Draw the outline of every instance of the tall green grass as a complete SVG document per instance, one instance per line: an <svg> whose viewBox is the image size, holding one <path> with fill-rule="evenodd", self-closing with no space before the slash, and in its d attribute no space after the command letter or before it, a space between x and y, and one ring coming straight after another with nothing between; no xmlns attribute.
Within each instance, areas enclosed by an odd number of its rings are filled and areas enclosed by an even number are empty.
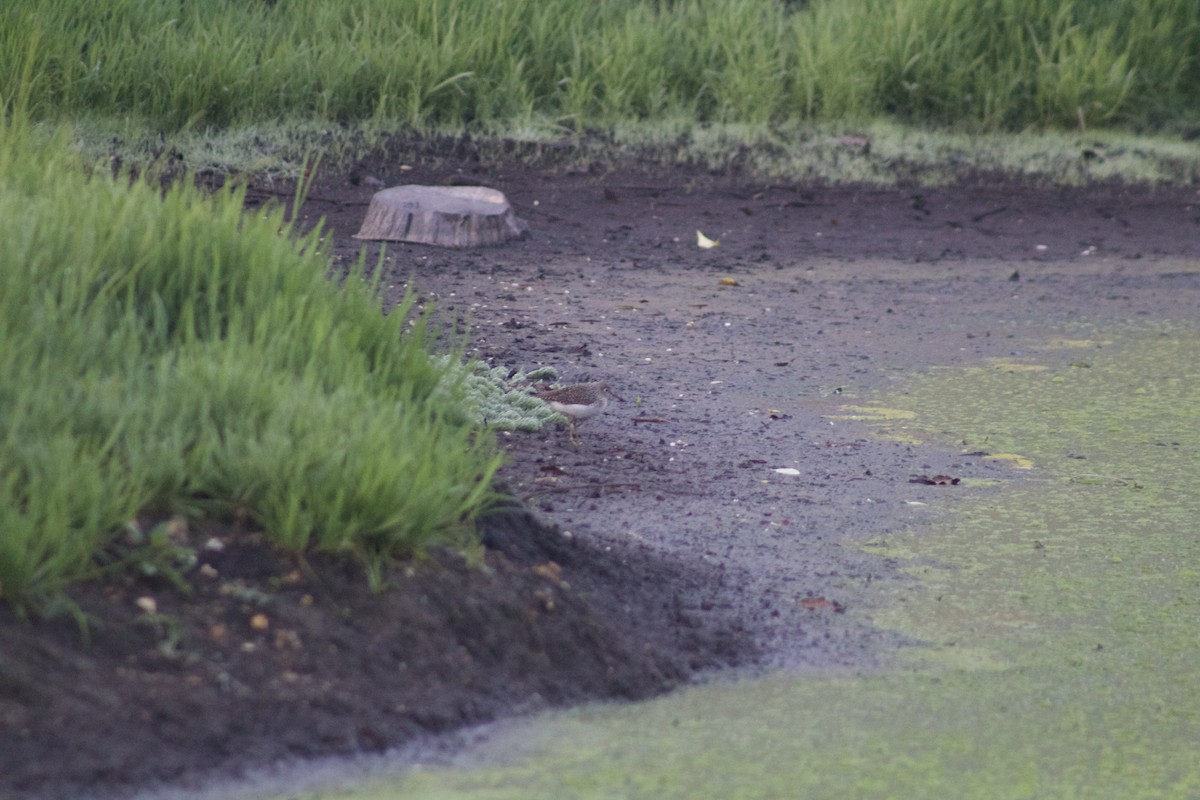
<svg viewBox="0 0 1200 800"><path fill-rule="evenodd" d="M466 523L490 498L490 478L499 462L493 439L467 424L460 402L463 373L454 360L431 357L422 319L413 316L411 299L384 315L363 264L339 288L326 278L327 258L319 252L321 230L297 237L278 208L247 217L237 191L210 196L181 183L164 192L152 184L86 174L62 141L38 143L19 116L0 126L0 380L0 597L20 607L36 606L97 569L131 519L143 512L250 518L279 546L292 552L345 551L359 555L375 580L387 559L469 533Z"/></svg>
<svg viewBox="0 0 1200 800"><path fill-rule="evenodd" d="M86 113L141 117L172 132L190 125L225 126L292 116L341 122L388 121L406 125L509 125L536 118L574 129L623 121L682 118L721 123L858 122L887 116L906 122L984 131L1102 125L1147 128L1169 124L1193 124L1200 111L1200 17L1194 0L817 0L806 3L760 0L373 0L260 2L256 0L112 0L100 4L69 0L8 0L0 11L0 97L13 97L27 53L36 59L31 107L41 119Z"/></svg>

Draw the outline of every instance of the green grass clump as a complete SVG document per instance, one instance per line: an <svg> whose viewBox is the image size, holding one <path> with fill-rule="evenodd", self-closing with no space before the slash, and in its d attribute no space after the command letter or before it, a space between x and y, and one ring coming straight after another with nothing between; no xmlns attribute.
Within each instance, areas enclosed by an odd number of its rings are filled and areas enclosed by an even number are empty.
<svg viewBox="0 0 1200 800"><path fill-rule="evenodd" d="M72 582L93 574L132 518L142 512L246 517L261 525L270 540L288 551L350 551L362 558L375 578L385 560L468 533L467 521L490 499L490 479L499 459L493 439L469 423L461 401L465 371L453 360L430 356L423 319L413 319L411 298L385 316L363 263L340 288L326 278L328 260L319 250L321 231L297 237L278 208L247 217L238 191L209 196L181 182L164 192L151 184L86 175L63 141L36 143L19 117L0 128L0 347L0 562L0 597L22 608L53 598Z"/></svg>
<svg viewBox="0 0 1200 800"><path fill-rule="evenodd" d="M247 125L288 116L349 124L370 120L413 126L509 125L546 120L572 131L636 120L672 120L761 125L893 119L908 123L985 131L1112 126L1143 128L1194 125L1200 110L1200 20L1194 0L817 0L801 3L782 0L403 0L291 0L274 4L257 0L111 0L102 4L63 0L8 0L0 10L0 97L13 97L28 56L34 59L30 108L37 117L82 116L140 117L170 133L191 126Z"/></svg>

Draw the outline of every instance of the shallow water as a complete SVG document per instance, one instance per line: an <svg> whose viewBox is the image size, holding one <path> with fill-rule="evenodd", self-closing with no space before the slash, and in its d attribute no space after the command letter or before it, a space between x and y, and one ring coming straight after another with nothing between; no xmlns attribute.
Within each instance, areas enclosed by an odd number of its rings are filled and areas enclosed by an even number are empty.
<svg viewBox="0 0 1200 800"><path fill-rule="evenodd" d="M1200 797L1200 636L1200 331L1164 328L1114 331L1054 341L1020 359L936 372L847 412L870 418L870 407L910 414L879 413L871 424L879 435L986 453L1011 465L1011 478L998 487L968 485L921 492L933 524L861 543L865 550L902 559L912 580L873 586L867 610L848 610L923 643L900 651L891 667L871 674L788 674L696 687L641 705L588 707L507 725L449 767L421 767L328 798L467 798L1088 797Z"/></svg>

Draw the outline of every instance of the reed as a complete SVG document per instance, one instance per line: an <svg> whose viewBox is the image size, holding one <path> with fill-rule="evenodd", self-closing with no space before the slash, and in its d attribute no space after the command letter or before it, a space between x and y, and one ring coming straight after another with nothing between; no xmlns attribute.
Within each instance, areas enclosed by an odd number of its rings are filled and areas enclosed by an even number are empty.
<svg viewBox="0 0 1200 800"><path fill-rule="evenodd" d="M421 126L518 125L536 117L575 130L627 121L686 118L704 122L759 124L878 119L988 131L1109 126L1140 128L1193 123L1200 106L1200 22L1193 0L819 0L799 4L774 0L505 0L352 0L341 3L301 0L269 4L252 0L112 0L103 4L56 0L9 0L0 11L0 97L14 97L27 53L36 57L29 107L39 119L88 114L141 117L170 132L193 126L242 125L285 117Z"/></svg>

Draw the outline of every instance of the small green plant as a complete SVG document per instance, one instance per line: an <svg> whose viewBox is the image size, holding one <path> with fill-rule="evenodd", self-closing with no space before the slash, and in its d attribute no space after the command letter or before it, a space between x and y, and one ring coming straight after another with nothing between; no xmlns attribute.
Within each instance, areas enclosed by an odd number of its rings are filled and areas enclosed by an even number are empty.
<svg viewBox="0 0 1200 800"><path fill-rule="evenodd" d="M488 427L500 430L539 430L548 423L560 422L564 419L551 409L549 405L529 392L529 385L539 381L553 381L557 375L553 367L542 367L529 372L515 371L503 366L489 368L481 362L473 362L464 377L465 402L477 419Z"/></svg>
<svg viewBox="0 0 1200 800"><path fill-rule="evenodd" d="M184 658L185 654L182 647L184 639L183 631L178 619L174 616L155 611L143 613L136 618L137 624L150 628L157 640L156 649L162 657L172 661L177 661Z"/></svg>
<svg viewBox="0 0 1200 800"><path fill-rule="evenodd" d="M147 578L164 580L180 593L186 595L191 593L192 587L186 576L197 564L197 551L187 542L187 522L183 517L176 515L157 524L148 531L144 531L136 519L128 521L124 534L117 543L121 550L113 553L113 560L104 566L105 571L120 572L132 572ZM95 560L103 562L104 555L97 555Z"/></svg>

